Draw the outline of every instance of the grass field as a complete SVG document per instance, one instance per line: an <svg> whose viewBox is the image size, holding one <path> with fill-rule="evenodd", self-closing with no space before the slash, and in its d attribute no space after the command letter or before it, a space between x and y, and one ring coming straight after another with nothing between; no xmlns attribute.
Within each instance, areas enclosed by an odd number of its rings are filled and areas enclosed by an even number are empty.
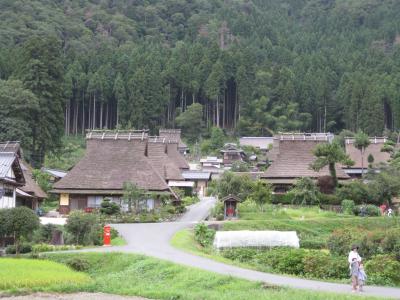
<svg viewBox="0 0 400 300"><path fill-rule="evenodd" d="M49 259L58 262L64 262L75 256L88 260L90 266L88 273L94 280L77 290L81 291L96 292L125 295L135 295L153 299L208 300L241 300L245 299L276 300L292 299L327 300L335 300L354 299L354 295L345 295L279 288L268 286L263 284L221 275L144 256L118 253L109 253L105 254L97 253L63 254L48 254ZM74 291L64 287L54 288L54 291Z"/></svg>
<svg viewBox="0 0 400 300"><path fill-rule="evenodd" d="M126 241L121 237L115 237L117 238L113 238L111 241L111 245L114 246L122 246L126 245Z"/></svg>
<svg viewBox="0 0 400 300"><path fill-rule="evenodd" d="M60 285L76 286L77 287L82 284L86 284L91 281L89 276L83 273L73 271L66 266L55 262L43 260L4 258L0 258L0 290L32 289L39 287L45 289L54 287Z"/></svg>

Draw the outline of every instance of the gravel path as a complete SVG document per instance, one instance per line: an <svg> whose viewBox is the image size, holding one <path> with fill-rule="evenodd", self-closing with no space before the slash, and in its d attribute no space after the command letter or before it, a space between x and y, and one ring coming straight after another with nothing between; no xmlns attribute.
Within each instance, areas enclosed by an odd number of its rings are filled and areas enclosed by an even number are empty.
<svg viewBox="0 0 400 300"><path fill-rule="evenodd" d="M54 300L86 300L90 299L97 300L147 300L149 299L138 297L123 296L101 293L78 293L66 294L44 293L36 293L34 294L26 295L22 296L4 297L0 297L0 299L5 300Z"/></svg>

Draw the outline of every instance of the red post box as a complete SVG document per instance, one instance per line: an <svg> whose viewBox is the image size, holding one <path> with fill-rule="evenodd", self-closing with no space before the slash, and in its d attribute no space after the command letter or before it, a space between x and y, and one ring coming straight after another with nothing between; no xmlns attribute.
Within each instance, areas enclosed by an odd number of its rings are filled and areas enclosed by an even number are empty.
<svg viewBox="0 0 400 300"><path fill-rule="evenodd" d="M111 246L111 227L110 225L106 225L104 226L103 237L103 246Z"/></svg>

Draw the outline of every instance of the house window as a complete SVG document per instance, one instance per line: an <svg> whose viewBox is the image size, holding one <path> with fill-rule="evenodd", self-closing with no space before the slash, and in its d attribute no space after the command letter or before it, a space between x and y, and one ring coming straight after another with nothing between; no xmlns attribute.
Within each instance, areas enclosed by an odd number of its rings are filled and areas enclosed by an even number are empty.
<svg viewBox="0 0 400 300"><path fill-rule="evenodd" d="M11 197L11 199L14 195L14 194L13 190L8 188L4 188L4 196L7 197Z"/></svg>
<svg viewBox="0 0 400 300"><path fill-rule="evenodd" d="M103 200L103 196L88 196L88 207L93 208L99 208L101 207L101 203Z"/></svg>

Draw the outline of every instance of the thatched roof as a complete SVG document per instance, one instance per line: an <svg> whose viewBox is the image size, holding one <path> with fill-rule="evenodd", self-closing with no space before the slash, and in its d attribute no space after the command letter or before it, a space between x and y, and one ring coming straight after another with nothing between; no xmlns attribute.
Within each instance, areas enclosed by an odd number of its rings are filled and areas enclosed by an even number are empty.
<svg viewBox="0 0 400 300"><path fill-rule="evenodd" d="M167 146L167 153L168 157L172 160L179 169L183 170L187 170L189 169L189 165L183 156L179 153L178 148L178 144L176 143L168 143Z"/></svg>
<svg viewBox="0 0 400 300"><path fill-rule="evenodd" d="M41 188L34 180L32 175L32 171L30 167L26 162L22 161L20 161L21 167L25 178L25 182L26 182L24 186L20 188L23 191L39 199L42 199L47 198L47 195Z"/></svg>
<svg viewBox="0 0 400 300"><path fill-rule="evenodd" d="M370 140L371 144L365 149L364 154L364 168L368 168L369 163L368 163L367 159L370 154L372 155L374 159L373 166L377 166L381 163L387 163L390 158L390 154L386 152L382 152L381 150L386 140L385 138L371 138ZM357 169L362 168L362 161L361 152L354 145L354 139L346 139L345 146L346 152L355 163L351 168L355 168Z"/></svg>
<svg viewBox="0 0 400 300"><path fill-rule="evenodd" d="M269 150L270 144L272 147L273 141L273 137L241 137L239 140L240 145L243 146L249 146L260 149L260 150L267 151Z"/></svg>
<svg viewBox="0 0 400 300"><path fill-rule="evenodd" d="M314 148L324 141L312 140L293 140L279 140L279 149L276 158L268 169L261 177L266 179L283 178L287 179L292 178L308 177L315 178L322 176L329 175L329 171L327 167L324 168L318 172L313 171L310 167L310 164L316 159L313 153ZM336 167L338 179L348 179L349 177L340 167Z"/></svg>
<svg viewBox="0 0 400 300"><path fill-rule="evenodd" d="M161 141L159 142L149 141L147 145L147 157L154 169L166 180L185 180L182 176L179 167L175 163L167 154L167 144Z"/></svg>
<svg viewBox="0 0 400 300"><path fill-rule="evenodd" d="M54 185L55 191L60 190L66 191L70 189L75 191L82 190L123 190L123 182L130 182L135 184L140 188L151 191L169 191L169 188L164 179L155 169L152 162L145 156L147 141L146 139L98 139L93 138L87 140L87 147L86 154L68 174Z"/></svg>
<svg viewBox="0 0 400 300"><path fill-rule="evenodd" d="M174 142L178 143L178 148L181 149L188 149L187 145L181 140L181 130L179 129L160 129L159 132L159 136L169 142Z"/></svg>

